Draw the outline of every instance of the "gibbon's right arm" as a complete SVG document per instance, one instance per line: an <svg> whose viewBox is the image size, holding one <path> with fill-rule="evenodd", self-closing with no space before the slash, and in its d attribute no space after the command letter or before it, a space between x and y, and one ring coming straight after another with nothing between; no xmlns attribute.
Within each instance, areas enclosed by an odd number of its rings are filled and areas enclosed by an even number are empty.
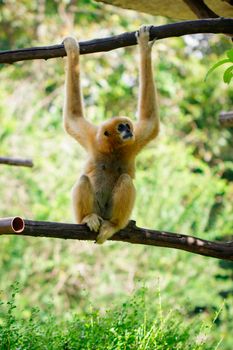
<svg viewBox="0 0 233 350"><path fill-rule="evenodd" d="M95 139L97 128L92 124L87 121L84 117L83 97L81 89L80 76L79 55L80 57L79 48L79 43L75 39L71 37L66 37L63 42L67 55L67 64L65 86L65 100L63 113L64 123L65 130L74 138L86 149L90 149L93 145Z"/></svg>

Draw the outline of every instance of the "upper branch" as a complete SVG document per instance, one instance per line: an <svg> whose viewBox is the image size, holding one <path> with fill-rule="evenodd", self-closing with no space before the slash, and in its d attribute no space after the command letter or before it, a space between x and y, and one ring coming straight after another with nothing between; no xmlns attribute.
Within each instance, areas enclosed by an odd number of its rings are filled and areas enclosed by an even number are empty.
<svg viewBox="0 0 233 350"><path fill-rule="evenodd" d="M160 39L171 37L178 37L184 35L202 33L214 33L233 34L233 19L229 18L217 18L215 19L206 19L191 21L186 21L164 25L158 26L152 26L150 32L150 41L155 38ZM47 59L66 56L64 44L50 46L38 47L5 51L0 51L0 63L11 63L19 61L37 59ZM110 37L80 42L80 54L87 54L97 52L109 51L117 48L135 45L137 44L135 34L135 32L127 32L122 34Z"/></svg>
<svg viewBox="0 0 233 350"><path fill-rule="evenodd" d="M233 261L233 242L214 242L190 236L174 233L162 231L152 230L137 227L134 221L131 221L128 226L114 235L110 240L117 241L121 241L136 244L140 244L178 249L201 255L206 256ZM25 220L19 217L0 219L0 234L18 234L28 236L45 237L49 237L66 239L89 240L96 240L97 233L89 231L86 225L69 224L65 223L49 222Z"/></svg>

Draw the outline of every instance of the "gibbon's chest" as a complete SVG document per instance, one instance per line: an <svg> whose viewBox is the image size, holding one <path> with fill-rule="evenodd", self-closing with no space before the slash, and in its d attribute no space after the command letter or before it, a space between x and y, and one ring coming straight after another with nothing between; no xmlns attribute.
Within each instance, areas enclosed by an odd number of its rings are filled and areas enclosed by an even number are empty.
<svg viewBox="0 0 233 350"><path fill-rule="evenodd" d="M120 176L125 173L129 174L133 179L134 175L134 167L135 167L133 159L129 160L121 155L101 155L103 156L94 157L88 161L86 168L86 173L89 177L95 189L102 188L106 190L104 191L112 190L112 189Z"/></svg>

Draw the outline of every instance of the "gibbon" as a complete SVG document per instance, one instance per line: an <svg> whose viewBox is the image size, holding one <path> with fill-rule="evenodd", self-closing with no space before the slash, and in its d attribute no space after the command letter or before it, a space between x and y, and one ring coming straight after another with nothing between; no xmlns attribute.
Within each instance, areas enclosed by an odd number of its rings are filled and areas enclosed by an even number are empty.
<svg viewBox="0 0 233 350"><path fill-rule="evenodd" d="M135 188L133 182L135 174L135 159L137 155L146 144L157 136L159 132L159 121L157 95L153 79L153 74L151 60L151 51L153 42L149 42L149 36L150 26L142 26L136 34L140 55L140 66L138 112L138 120L134 123L128 118L124 116L114 117L96 126L85 119L80 79L79 52L79 43L72 37L64 38L64 45L67 56L67 65L65 86L64 129L87 150L88 158L83 174L73 188L73 205L76 222L82 224L87 224L90 230L98 232L97 243L102 244L115 233L127 225L135 202Z"/></svg>

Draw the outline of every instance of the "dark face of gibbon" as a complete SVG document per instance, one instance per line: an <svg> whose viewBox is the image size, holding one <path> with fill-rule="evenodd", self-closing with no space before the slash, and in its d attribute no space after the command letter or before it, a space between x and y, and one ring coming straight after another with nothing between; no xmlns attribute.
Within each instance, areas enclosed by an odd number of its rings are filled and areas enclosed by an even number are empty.
<svg viewBox="0 0 233 350"><path fill-rule="evenodd" d="M97 137L98 138L98 142L102 151L107 152L111 152L118 149L131 144L134 142L135 138L134 134L133 125L130 119L126 117L115 117L100 125L99 130Z"/></svg>

